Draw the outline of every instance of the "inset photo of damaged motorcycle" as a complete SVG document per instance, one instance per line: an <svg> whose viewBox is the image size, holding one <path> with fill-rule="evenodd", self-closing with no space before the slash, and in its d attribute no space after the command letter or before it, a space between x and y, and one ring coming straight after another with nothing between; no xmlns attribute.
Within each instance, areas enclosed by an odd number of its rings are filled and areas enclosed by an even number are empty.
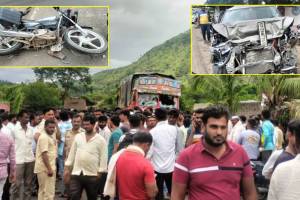
<svg viewBox="0 0 300 200"><path fill-rule="evenodd" d="M65 7L24 7L20 8L0 7L0 66L33 67L53 67L66 66L73 67L77 66L100 67L109 67L109 7L101 6L88 8L74 7Z"/></svg>
<svg viewBox="0 0 300 200"><path fill-rule="evenodd" d="M110 0L1 0L0 6L35 6L33 5L39 6L66 6L70 5L75 6L92 6L99 5L97 6L104 5L108 5L109 1Z"/></svg>
<svg viewBox="0 0 300 200"><path fill-rule="evenodd" d="M296 70L300 62L300 56L298 56L300 49L299 41L300 35L300 6L269 6L263 5L231 6L217 6L191 5L191 49L192 53L191 57L191 70L192 74L298 74L300 70Z"/></svg>

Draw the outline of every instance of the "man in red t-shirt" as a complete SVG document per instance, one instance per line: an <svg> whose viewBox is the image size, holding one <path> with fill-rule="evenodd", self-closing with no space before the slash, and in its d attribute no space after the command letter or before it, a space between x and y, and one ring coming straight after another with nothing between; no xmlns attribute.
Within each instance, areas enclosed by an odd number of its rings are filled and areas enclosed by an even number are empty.
<svg viewBox="0 0 300 200"><path fill-rule="evenodd" d="M118 191L119 199L124 200L147 200L154 199L157 193L157 188L155 179L154 170L151 164L145 157L152 143L152 138L151 134L144 132L136 132L133 137L133 145L128 146L126 149L119 157L116 164L116 171L117 187Z"/></svg>
<svg viewBox="0 0 300 200"><path fill-rule="evenodd" d="M205 109L202 117L204 134L199 143L190 146L181 152L176 162L173 174L173 181L171 199L174 200L184 200L187 191L188 193L189 200L197 200L201 199L208 200L240 200L240 187L244 193L242 195L244 200L256 200L257 198L252 169L247 154L241 146L226 140L228 130L227 128L229 115L227 110L225 108L218 106L213 106Z"/></svg>

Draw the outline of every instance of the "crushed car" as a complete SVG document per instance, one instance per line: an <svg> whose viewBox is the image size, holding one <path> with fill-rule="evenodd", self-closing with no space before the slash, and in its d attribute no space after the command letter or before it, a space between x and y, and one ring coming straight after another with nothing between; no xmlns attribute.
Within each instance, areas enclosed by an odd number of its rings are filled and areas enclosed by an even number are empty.
<svg viewBox="0 0 300 200"><path fill-rule="evenodd" d="M292 31L292 28L294 20L292 17L281 16L281 15L276 6L252 6L250 7L238 6L227 9L221 16L219 22L212 25L212 30L213 38L211 50L212 56L212 61L214 68L214 73L223 74L255 74L278 73L284 74L297 73L297 55L295 47L297 40L297 34Z"/></svg>

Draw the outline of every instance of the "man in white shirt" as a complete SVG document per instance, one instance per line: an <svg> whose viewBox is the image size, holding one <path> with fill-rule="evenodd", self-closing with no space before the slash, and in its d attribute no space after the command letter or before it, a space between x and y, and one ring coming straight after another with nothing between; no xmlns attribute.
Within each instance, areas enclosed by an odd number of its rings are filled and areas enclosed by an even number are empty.
<svg viewBox="0 0 300 200"><path fill-rule="evenodd" d="M268 196L268 200L294 200L299 199L300 195L299 185L300 183L300 120L294 120L293 123L293 129L295 130L290 130L295 133L295 135L297 155L294 159L281 163L275 170L272 175L271 180Z"/></svg>
<svg viewBox="0 0 300 200"><path fill-rule="evenodd" d="M184 133L179 127L177 124L180 112L178 111L180 110L175 109L171 109L168 113L168 123L171 125L175 126L177 130L177 135L178 133L177 137L180 138L179 147L178 146L179 150L180 152L184 147L185 146Z"/></svg>
<svg viewBox="0 0 300 200"><path fill-rule="evenodd" d="M8 118L9 116L9 121L7 125L7 127L11 130L13 130L17 124L17 116L14 114L9 114Z"/></svg>
<svg viewBox="0 0 300 200"><path fill-rule="evenodd" d="M83 118L83 128L85 129L85 133L79 133L76 135L73 143L67 160L65 164L65 172L64 179L67 184L70 180L70 199L75 200L80 200L83 189L85 189L88 199L91 200L96 199L98 191L99 185L99 181L101 177L102 173L107 171L107 145L104 138L93 130L96 122L96 118L90 115ZM72 175L70 179L71 173Z"/></svg>
<svg viewBox="0 0 300 200"><path fill-rule="evenodd" d="M24 189L23 198L25 200L30 200L32 191L32 182L34 174L34 163L35 157L32 148L32 144L34 136L34 131L28 126L29 118L29 112L22 110L18 115L19 122L14 128L12 132L12 136L15 142L16 158L16 183L12 184L10 192L12 200L19 199L20 197L20 191L23 185Z"/></svg>
<svg viewBox="0 0 300 200"><path fill-rule="evenodd" d="M108 143L111 133L110 129L107 127L107 123L108 119L105 115L101 115L103 116L99 116L96 131L97 129L97 131L106 141L106 143Z"/></svg>
<svg viewBox="0 0 300 200"><path fill-rule="evenodd" d="M174 169L176 154L178 154L180 150L180 139L178 136L178 132L176 127L172 125L168 124L167 117L167 112L164 108L159 108L155 110L155 115L158 121L157 126L150 130L150 134L151 134L153 138L153 142L149 152L148 153L148 157L151 161L154 167L156 175L156 180L159 192L156 198L158 200L163 200L164 198L163 188L165 182L168 189L168 193L171 194L172 176Z"/></svg>
<svg viewBox="0 0 300 200"><path fill-rule="evenodd" d="M228 136L228 140L232 141L236 143L238 143L238 140L240 136L241 132L245 130L245 126L242 123L238 116L233 116L231 119L232 126L233 126L229 135Z"/></svg>

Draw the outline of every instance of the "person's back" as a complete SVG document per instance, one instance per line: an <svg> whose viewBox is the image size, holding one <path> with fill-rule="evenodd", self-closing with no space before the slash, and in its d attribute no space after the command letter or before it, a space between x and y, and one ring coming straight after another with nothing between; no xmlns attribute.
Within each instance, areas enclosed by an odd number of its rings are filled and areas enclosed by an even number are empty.
<svg viewBox="0 0 300 200"><path fill-rule="evenodd" d="M264 150L273 150L275 146L274 143L273 139L274 131L274 127L270 120L265 120L262 125L263 134L264 146Z"/></svg>
<svg viewBox="0 0 300 200"><path fill-rule="evenodd" d="M175 161L177 130L176 126L169 125L167 121L163 121L158 123L156 127L151 130L150 132L153 138L153 151L152 155L151 160L154 166L155 170L159 172L166 173L173 171Z"/></svg>
<svg viewBox="0 0 300 200"><path fill-rule="evenodd" d="M247 153L247 154L251 160L257 160L257 159L259 156L259 152L260 136L256 131L252 130L249 129L242 132L240 138L238 142L244 149Z"/></svg>
<svg viewBox="0 0 300 200"><path fill-rule="evenodd" d="M126 150L122 154L118 159L116 166L117 183L119 195L120 199L125 200L148 200L149 198L146 191L145 182L151 183L155 182L154 175L154 171L151 163L140 154Z"/></svg>
<svg viewBox="0 0 300 200"><path fill-rule="evenodd" d="M276 169L272 175L270 189L268 195L268 200L294 200L299 199L300 195L299 185L300 183L300 154L299 154L292 160L290 160L280 164Z"/></svg>

